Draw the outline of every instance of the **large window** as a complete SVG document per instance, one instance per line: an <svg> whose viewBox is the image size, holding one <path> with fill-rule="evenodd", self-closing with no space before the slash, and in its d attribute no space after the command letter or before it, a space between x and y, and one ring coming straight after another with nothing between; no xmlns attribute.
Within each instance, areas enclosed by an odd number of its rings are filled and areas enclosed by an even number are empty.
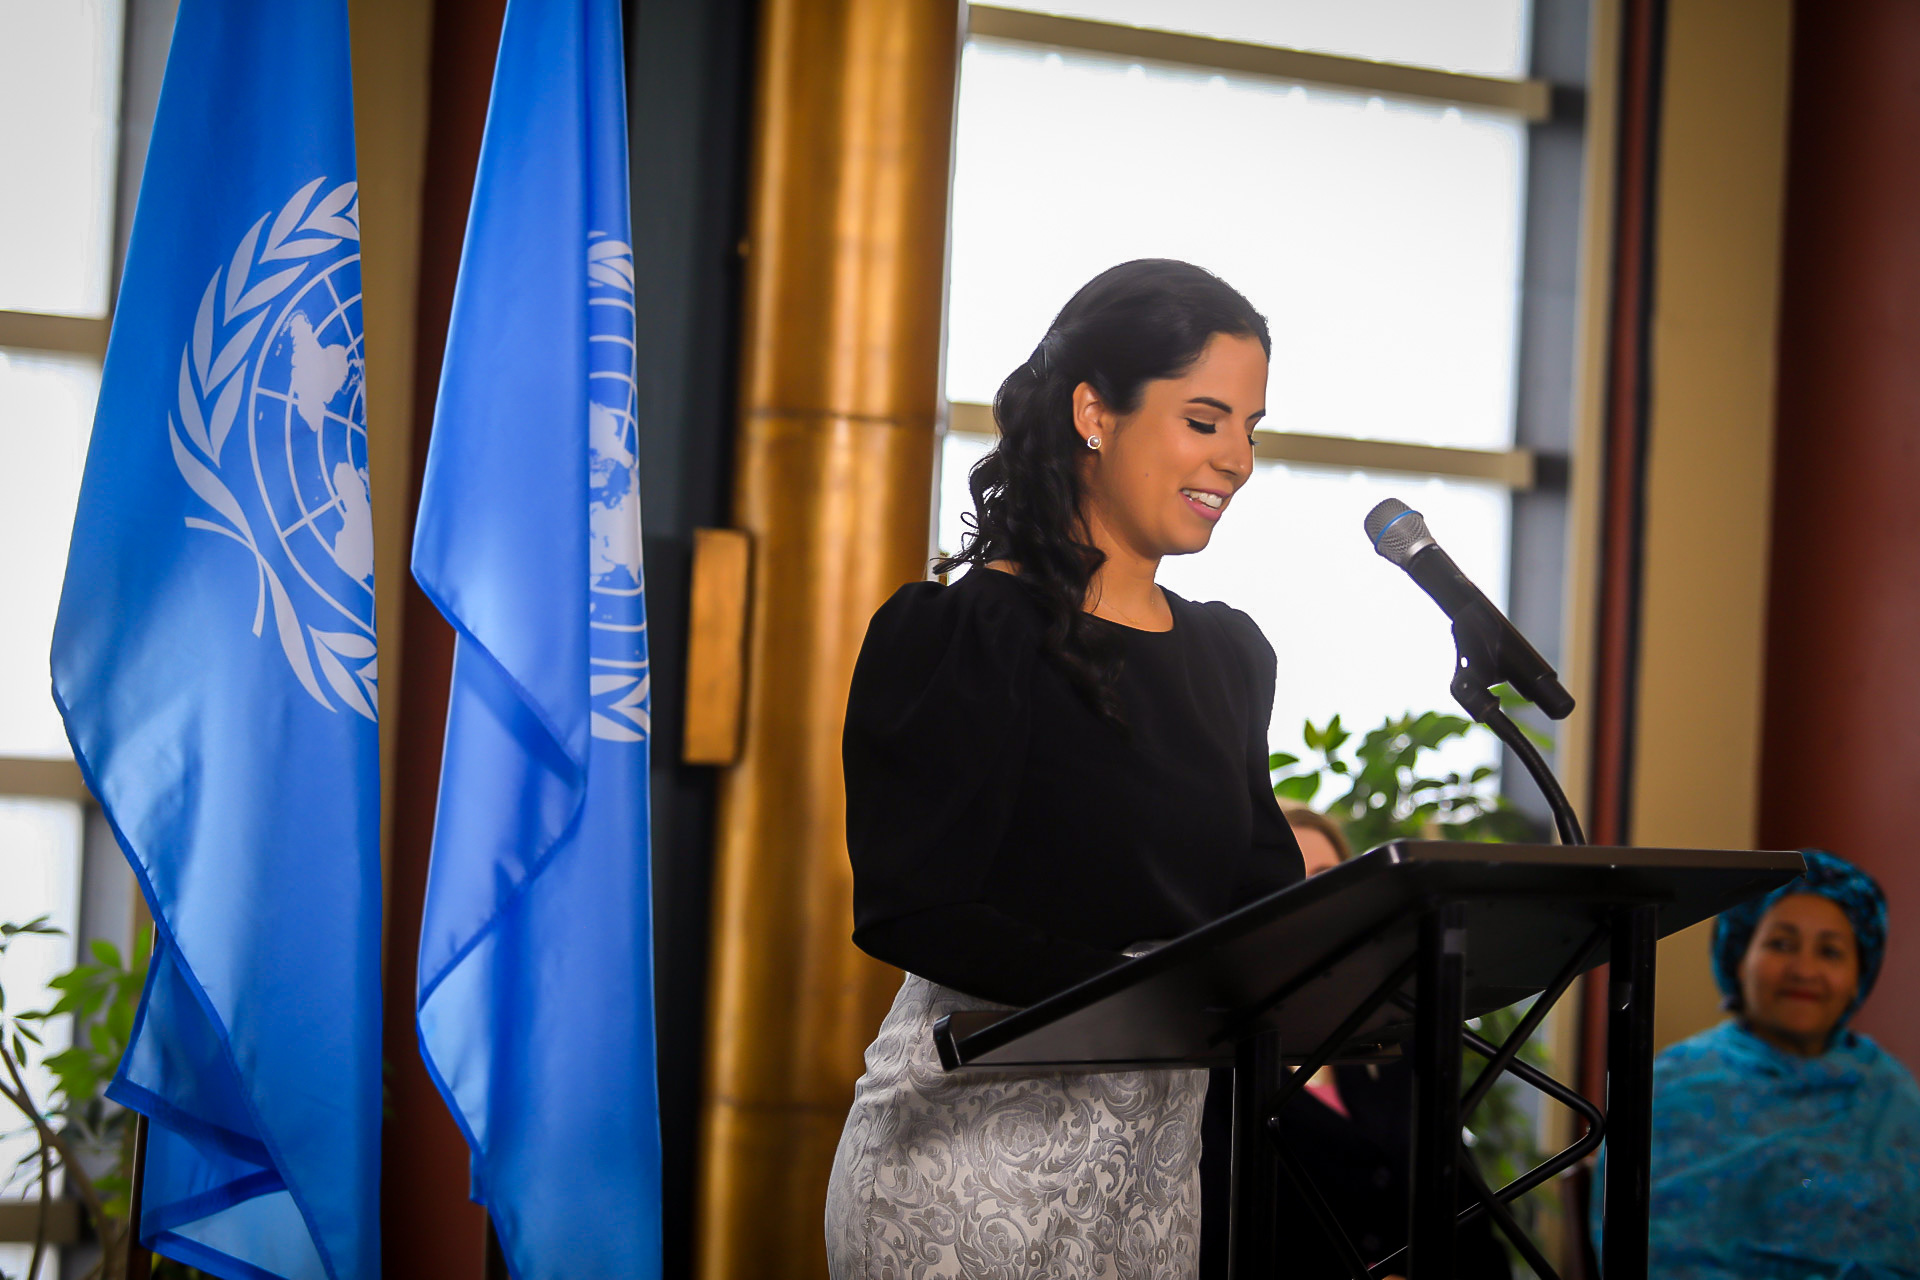
<svg viewBox="0 0 1920 1280"><path fill-rule="evenodd" d="M1365 727L1406 710L1447 709L1453 651L1446 620L1412 583L1373 553L1360 527L1365 512L1389 495L1420 508L1447 550L1498 604L1508 601L1516 496L1536 484L1535 455L1515 445L1522 400L1530 155L1550 95L1526 77L1530 11L1525 0L1356 0L1340 4L1242 5L1223 0L1087 0L974 10L963 60L956 151L946 378L951 411L941 468L939 548L956 550L970 504L965 472L993 443L989 401L1076 287L1115 262L1150 256L1188 259L1221 274L1269 317L1275 343L1266 422L1258 437L1256 474L1205 552L1163 564L1162 583L1188 598L1225 600L1251 613L1279 652L1280 680L1270 738L1275 749L1300 752L1303 719ZM1448 768L1493 762L1498 746L1483 734L1453 750Z"/></svg>
<svg viewBox="0 0 1920 1280"><path fill-rule="evenodd" d="M119 0L0 0L0 187L9 194L0 204L0 841L0 918L19 922L44 914L66 935L16 941L0 970L11 1008L45 1007L47 979L74 963L81 922L84 792L49 692L49 645L97 389L110 303L120 107L122 6ZM21 1196L27 1175L15 1165L33 1144L17 1116L0 1117L0 1200ZM0 1272L24 1277L31 1246L0 1238ZM49 1025L48 1052L63 1048L70 1027ZM29 1081L43 1098L48 1078L36 1070ZM57 1254L41 1270L46 1277L58 1274Z"/></svg>

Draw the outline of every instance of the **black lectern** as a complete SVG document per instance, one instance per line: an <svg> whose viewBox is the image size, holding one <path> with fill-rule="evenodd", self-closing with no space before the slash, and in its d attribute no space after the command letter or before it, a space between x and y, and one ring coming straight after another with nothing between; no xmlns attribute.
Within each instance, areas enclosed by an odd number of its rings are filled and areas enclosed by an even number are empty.
<svg viewBox="0 0 1920 1280"><path fill-rule="evenodd" d="M1021 1012L957 1012L935 1026L936 1043L946 1069L1078 1069L1232 1065L1235 1079L1231 1272L1236 1280L1269 1280L1277 1273L1272 1214L1284 1175L1306 1199L1356 1278L1401 1271L1413 1280L1452 1276L1455 1222L1485 1211L1543 1277L1554 1273L1504 1205L1576 1161L1609 1135L1604 1246L1607 1280L1645 1280L1646 1264L1654 955L1656 940L1787 882L1804 868L1798 853L1397 841L1255 903ZM1389 1056L1411 1052L1416 1076L1409 1245L1404 1257L1361 1259L1276 1131L1277 1109L1323 1064ZM1572 1146L1502 1189L1487 1188L1461 1144L1462 1116L1508 1070L1583 1115L1588 1131ZM1514 1054L1577 975L1610 958L1607 1112L1522 1062ZM1507 1044L1494 1046L1463 1028L1464 1020L1540 995ZM1462 1097L1462 1045L1489 1060Z"/></svg>

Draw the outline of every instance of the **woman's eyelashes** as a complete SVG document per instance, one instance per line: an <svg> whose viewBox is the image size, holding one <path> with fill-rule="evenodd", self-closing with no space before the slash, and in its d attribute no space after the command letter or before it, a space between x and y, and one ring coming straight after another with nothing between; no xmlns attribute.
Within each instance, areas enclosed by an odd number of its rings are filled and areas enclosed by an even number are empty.
<svg viewBox="0 0 1920 1280"><path fill-rule="evenodd" d="M1212 435L1217 433L1217 424L1197 419L1188 418L1184 420L1190 428L1203 435ZM1252 445L1257 444L1256 436L1250 428L1247 435L1248 444Z"/></svg>

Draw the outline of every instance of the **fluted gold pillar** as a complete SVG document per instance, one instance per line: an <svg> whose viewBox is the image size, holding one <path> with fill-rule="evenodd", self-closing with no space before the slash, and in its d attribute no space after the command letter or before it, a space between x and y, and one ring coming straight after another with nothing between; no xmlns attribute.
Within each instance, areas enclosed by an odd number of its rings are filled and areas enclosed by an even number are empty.
<svg viewBox="0 0 1920 1280"><path fill-rule="evenodd" d="M743 754L723 779L719 810L698 1248L701 1280L764 1280L825 1275L821 1220L830 1160L868 1042L900 976L853 949L839 744L850 673L870 614L898 585L924 576L928 550L947 199L959 22L958 0L766 0L759 55L734 519L755 543Z"/></svg>

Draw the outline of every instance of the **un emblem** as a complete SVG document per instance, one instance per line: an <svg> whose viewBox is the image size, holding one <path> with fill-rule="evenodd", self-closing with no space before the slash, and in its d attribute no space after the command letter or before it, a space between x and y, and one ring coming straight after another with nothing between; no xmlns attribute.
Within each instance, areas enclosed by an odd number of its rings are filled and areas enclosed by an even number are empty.
<svg viewBox="0 0 1920 1280"><path fill-rule="evenodd" d="M227 538L249 551L257 589L251 630L261 637L269 614L288 668L308 695L332 712L344 707L371 721L377 719L377 646L375 633L372 518L368 492L356 183L327 186L320 177L299 190L277 214L262 215L208 282L180 360L176 413L169 415L170 444L182 477L216 518L187 517L188 526Z"/></svg>
<svg viewBox="0 0 1920 1280"><path fill-rule="evenodd" d="M589 369L589 608L591 681L591 733L598 740L642 743L650 729L649 675L637 472L638 433L636 416L634 274L630 245L594 232L587 250Z"/></svg>

